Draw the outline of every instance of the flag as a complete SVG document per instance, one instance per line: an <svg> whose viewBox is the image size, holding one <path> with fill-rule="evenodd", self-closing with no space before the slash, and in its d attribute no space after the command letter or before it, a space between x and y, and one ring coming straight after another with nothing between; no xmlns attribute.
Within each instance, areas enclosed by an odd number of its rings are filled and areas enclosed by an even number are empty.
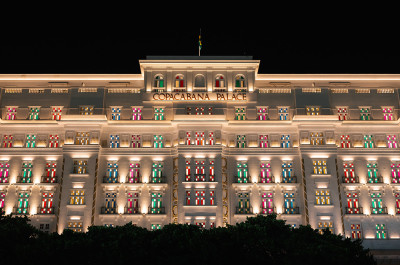
<svg viewBox="0 0 400 265"><path fill-rule="evenodd" d="M201 30L200 28L199 41L199 55L200 57L200 52L202 48L201 35Z"/></svg>

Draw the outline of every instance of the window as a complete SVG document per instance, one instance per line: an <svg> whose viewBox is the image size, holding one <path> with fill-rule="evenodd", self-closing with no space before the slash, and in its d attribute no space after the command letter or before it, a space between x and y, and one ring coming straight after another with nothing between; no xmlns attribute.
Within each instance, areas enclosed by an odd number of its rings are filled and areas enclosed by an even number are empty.
<svg viewBox="0 0 400 265"><path fill-rule="evenodd" d="M103 181L105 183L118 183L118 163L114 161L108 161L107 166L107 170L106 175Z"/></svg>
<svg viewBox="0 0 400 265"><path fill-rule="evenodd" d="M121 111L122 107L111 107L111 119L114 120L120 120L121 118Z"/></svg>
<svg viewBox="0 0 400 265"><path fill-rule="evenodd" d="M0 183L9 183L9 169L10 165L9 165L8 161L0 161Z"/></svg>
<svg viewBox="0 0 400 265"><path fill-rule="evenodd" d="M343 168L344 172L343 183L357 183L359 182L357 177L356 177L354 169L354 165L353 162L350 162L346 161L344 162L343 163Z"/></svg>
<svg viewBox="0 0 400 265"><path fill-rule="evenodd" d="M209 181L211 182L215 181L215 171L214 162L215 161L211 160L209 162Z"/></svg>
<svg viewBox="0 0 400 265"><path fill-rule="evenodd" d="M206 201L205 197L206 193L205 190L196 190L195 193L195 205L200 206L198 205L202 206L206 205Z"/></svg>
<svg viewBox="0 0 400 265"><path fill-rule="evenodd" d="M85 203L85 191L83 190L75 189L70 191L70 199L69 204L72 205L84 205Z"/></svg>
<svg viewBox="0 0 400 265"><path fill-rule="evenodd" d="M250 183L250 179L248 173L248 167L247 162L238 162L237 165L237 183Z"/></svg>
<svg viewBox="0 0 400 265"><path fill-rule="evenodd" d="M309 106L307 107L306 108L306 114L309 115L320 115L320 107L318 106Z"/></svg>
<svg viewBox="0 0 400 265"><path fill-rule="evenodd" d="M261 196L262 200L261 211L262 214L269 214L274 213L273 195L273 193L271 192L263 192Z"/></svg>
<svg viewBox="0 0 400 265"><path fill-rule="evenodd" d="M153 183L163 183L163 163L161 162L153 162L152 166L152 170L150 182Z"/></svg>
<svg viewBox="0 0 400 265"><path fill-rule="evenodd" d="M370 194L371 198L371 214L386 214L387 212L387 208L383 206L382 195L382 193L380 192L373 192Z"/></svg>
<svg viewBox="0 0 400 265"><path fill-rule="evenodd" d="M41 204L40 209L40 213L43 214L54 214L53 202L54 192L50 192L46 191L47 192L42 192Z"/></svg>
<svg viewBox="0 0 400 265"><path fill-rule="evenodd" d="M278 110L279 120L289 120L289 107L278 107Z"/></svg>
<svg viewBox="0 0 400 265"><path fill-rule="evenodd" d="M257 107L257 120L269 120L268 113L268 107Z"/></svg>
<svg viewBox="0 0 400 265"><path fill-rule="evenodd" d="M28 119L31 120L39 120L39 117L40 107L29 107L29 114Z"/></svg>
<svg viewBox="0 0 400 265"><path fill-rule="evenodd" d="M323 189L319 189L315 191L316 205L331 205L330 192L329 190Z"/></svg>
<svg viewBox="0 0 400 265"><path fill-rule="evenodd" d="M245 79L243 75L237 75L235 78L235 88L242 88L246 87L246 84Z"/></svg>
<svg viewBox="0 0 400 265"><path fill-rule="evenodd" d="M324 135L323 133L315 132L311 132L310 135L310 144L313 145L324 145Z"/></svg>
<svg viewBox="0 0 400 265"><path fill-rule="evenodd" d="M128 214L138 214L139 212L139 193L135 192L128 192L127 197L127 208L126 206L125 213Z"/></svg>
<svg viewBox="0 0 400 265"><path fill-rule="evenodd" d="M112 148L119 148L120 146L120 139L119 135L110 135L109 142L109 147Z"/></svg>
<svg viewBox="0 0 400 265"><path fill-rule="evenodd" d="M391 170L392 182L393 184L397 184L400 183L400 165L399 161L392 161L391 164Z"/></svg>
<svg viewBox="0 0 400 265"><path fill-rule="evenodd" d="M346 214L361 214L363 213L362 208L359 207L359 193L357 192L352 191L350 192L346 192L347 201Z"/></svg>
<svg viewBox="0 0 400 265"><path fill-rule="evenodd" d="M224 76L220 75L217 75L215 79L215 88L225 88L225 81Z"/></svg>
<svg viewBox="0 0 400 265"><path fill-rule="evenodd" d="M185 181L186 181L190 182L191 180L191 173L190 160L186 160L185 163Z"/></svg>
<svg viewBox="0 0 400 265"><path fill-rule="evenodd" d="M183 88L185 87L185 83L184 76L182 75L178 75L175 77L175 81L174 86L176 88Z"/></svg>
<svg viewBox="0 0 400 265"><path fill-rule="evenodd" d="M341 135L340 140L340 144L341 148L351 148L351 146L350 135Z"/></svg>
<svg viewBox="0 0 400 265"><path fill-rule="evenodd" d="M236 143L236 147L239 148L246 148L246 135L237 135Z"/></svg>
<svg viewBox="0 0 400 265"><path fill-rule="evenodd" d="M36 135L32 134L33 135L26 135L25 147L28 148L35 148L36 146Z"/></svg>
<svg viewBox="0 0 400 265"><path fill-rule="evenodd" d="M281 143L280 141L281 148L289 148L291 147L290 140L290 135L281 135Z"/></svg>
<svg viewBox="0 0 400 265"><path fill-rule="evenodd" d="M396 214L400 214L400 192L398 191L394 193L395 199L395 206Z"/></svg>
<svg viewBox="0 0 400 265"><path fill-rule="evenodd" d="M313 174L320 175L324 175L328 174L327 171L327 162L324 160L314 160L313 163Z"/></svg>
<svg viewBox="0 0 400 265"><path fill-rule="evenodd" d="M132 120L142 120L142 108L140 107L132 107Z"/></svg>
<svg viewBox="0 0 400 265"><path fill-rule="evenodd" d="M0 193L0 211L4 211L3 210L5 206L5 199L6 193L2 191Z"/></svg>
<svg viewBox="0 0 400 265"><path fill-rule="evenodd" d="M235 120L246 120L246 108L244 107L236 107L235 110Z"/></svg>
<svg viewBox="0 0 400 265"><path fill-rule="evenodd" d="M195 163L195 181L198 182L205 182L206 180L206 173L205 166L205 162L203 159L202 161L196 160Z"/></svg>
<svg viewBox="0 0 400 265"><path fill-rule="evenodd" d="M387 140L387 147L390 148L397 148L397 139L396 135L388 135L386 136Z"/></svg>
<svg viewBox="0 0 400 265"><path fill-rule="evenodd" d="M49 148L58 148L59 146L59 136L57 135L50 134L49 136L49 140L48 144Z"/></svg>
<svg viewBox="0 0 400 265"><path fill-rule="evenodd" d="M89 132L77 132L76 134L75 141L75 145L87 145L89 144L90 134Z"/></svg>
<svg viewBox="0 0 400 265"><path fill-rule="evenodd" d="M284 214L298 214L298 207L296 207L295 199L295 195L294 192L284 192Z"/></svg>
<svg viewBox="0 0 400 265"><path fill-rule="evenodd" d="M33 165L31 162L27 161L23 161L22 164L21 170L21 174L18 179L18 183L32 183L32 171Z"/></svg>
<svg viewBox="0 0 400 265"><path fill-rule="evenodd" d="M74 164L73 173L76 174L88 174L87 169L87 160L74 160Z"/></svg>
<svg viewBox="0 0 400 265"><path fill-rule="evenodd" d="M261 148L268 148L269 146L268 135L259 135L259 139L258 140L260 149Z"/></svg>
<svg viewBox="0 0 400 265"><path fill-rule="evenodd" d="M79 110L80 115L93 115L94 113L94 107L92 106L81 106L80 105Z"/></svg>
<svg viewBox="0 0 400 265"><path fill-rule="evenodd" d="M373 135L364 135L364 148L374 148L374 142Z"/></svg>
<svg viewBox="0 0 400 265"><path fill-rule="evenodd" d="M204 75L200 74L199 74L195 76L194 81L194 88L205 88L206 86L206 81Z"/></svg>
<svg viewBox="0 0 400 265"><path fill-rule="evenodd" d="M361 224L352 224L350 225L351 233L351 238L354 239L362 239L362 233Z"/></svg>
<svg viewBox="0 0 400 265"><path fill-rule="evenodd" d="M15 210L15 213L18 214L28 214L29 208L29 200L30 196L29 192L23 191L22 191L18 193L17 206Z"/></svg>
<svg viewBox="0 0 400 265"><path fill-rule="evenodd" d="M213 145L215 144L214 137L214 132L208 132L208 134L207 141L208 145Z"/></svg>
<svg viewBox="0 0 400 265"><path fill-rule="evenodd" d="M115 192L106 192L105 197L105 205L103 209L102 210L102 214L116 214L117 212L116 199L117 193Z"/></svg>
<svg viewBox="0 0 400 265"><path fill-rule="evenodd" d="M136 162L131 162L129 166L129 171L128 176L127 183L139 183L141 182L140 173L140 163Z"/></svg>
<svg viewBox="0 0 400 265"><path fill-rule="evenodd" d="M161 75L156 75L154 79L153 87L154 86L156 88L164 88L164 77Z"/></svg>
<svg viewBox="0 0 400 265"><path fill-rule="evenodd" d="M293 162L291 161L283 161L282 164L282 183L296 183L296 177L294 176L293 169Z"/></svg>
<svg viewBox="0 0 400 265"><path fill-rule="evenodd" d="M238 206L236 210L236 213L239 214L251 214L252 212L250 205L250 194L247 192L241 192L239 193L238 194Z"/></svg>
<svg viewBox="0 0 400 265"><path fill-rule="evenodd" d="M52 120L61 120L62 112L62 107L53 106L51 110L51 116Z"/></svg>
<svg viewBox="0 0 400 265"><path fill-rule="evenodd" d="M347 107L338 107L337 109L338 119L342 121L344 120L348 120L348 111Z"/></svg>
<svg viewBox="0 0 400 265"><path fill-rule="evenodd" d="M323 232L328 229L331 233L334 233L334 229L333 222L329 221L331 222L318 222L318 231L321 235L325 233Z"/></svg>
<svg viewBox="0 0 400 265"><path fill-rule="evenodd" d="M153 138L153 148L163 148L164 146L163 140L163 136L161 135L154 135Z"/></svg>
<svg viewBox="0 0 400 265"><path fill-rule="evenodd" d="M164 213L164 210L162 206L162 194L157 192L152 192L151 195L151 202L150 209L149 213L154 214L159 214Z"/></svg>
<svg viewBox="0 0 400 265"><path fill-rule="evenodd" d="M160 224L151 224L151 227L150 228L152 231L161 229L162 227L162 225Z"/></svg>
<svg viewBox="0 0 400 265"><path fill-rule="evenodd" d="M195 132L195 142L194 140L195 145L205 145L205 132Z"/></svg>
<svg viewBox="0 0 400 265"><path fill-rule="evenodd" d="M268 160L265 162L261 162L260 165L260 182L263 183L273 183L273 178L271 170L271 165Z"/></svg>
<svg viewBox="0 0 400 265"><path fill-rule="evenodd" d="M7 107L6 115L5 119L8 120L15 120L16 118L17 111L17 107Z"/></svg>
<svg viewBox="0 0 400 265"><path fill-rule="evenodd" d="M382 107L383 114L385 122L386 121L390 121L394 120L393 112L393 108L391 107Z"/></svg>
<svg viewBox="0 0 400 265"><path fill-rule="evenodd" d="M81 222L71 221L67 223L67 229L71 230L75 232L83 232L83 223Z"/></svg>
<svg viewBox="0 0 400 265"><path fill-rule="evenodd" d="M367 183L383 183L383 181L382 177L379 176L378 171L378 166L377 162L368 162L367 165L367 174L368 180L367 178Z"/></svg>
<svg viewBox="0 0 400 265"><path fill-rule="evenodd" d="M360 119L365 121L370 120L371 120L371 118L370 107L362 107L358 108L360 109Z"/></svg>
<svg viewBox="0 0 400 265"><path fill-rule="evenodd" d="M387 234L386 225L384 224L376 224L375 228L376 230L376 239L387 239Z"/></svg>
<svg viewBox="0 0 400 265"><path fill-rule="evenodd" d="M185 193L185 205L191 205L191 191L187 190Z"/></svg>
<svg viewBox="0 0 400 265"><path fill-rule="evenodd" d="M46 164L45 169L45 173L43 177L42 178L42 183L56 183L56 166L57 166L56 162L50 161L49 160Z"/></svg>
<svg viewBox="0 0 400 265"><path fill-rule="evenodd" d="M13 146L13 135L3 135L3 148L12 148Z"/></svg>
<svg viewBox="0 0 400 265"><path fill-rule="evenodd" d="M154 120L164 120L165 116L164 118L164 107L154 107Z"/></svg>
<svg viewBox="0 0 400 265"><path fill-rule="evenodd" d="M212 190L210 191L209 192L209 205L211 206L215 205L215 192L216 191Z"/></svg>
<svg viewBox="0 0 400 265"><path fill-rule="evenodd" d="M141 136L139 135L131 135L131 147L134 148L141 148Z"/></svg>

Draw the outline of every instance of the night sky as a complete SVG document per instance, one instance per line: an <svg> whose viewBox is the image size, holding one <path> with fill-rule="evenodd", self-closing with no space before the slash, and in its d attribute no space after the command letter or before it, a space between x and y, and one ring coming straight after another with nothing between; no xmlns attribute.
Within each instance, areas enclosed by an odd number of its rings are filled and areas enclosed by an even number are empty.
<svg viewBox="0 0 400 265"><path fill-rule="evenodd" d="M3 32L0 44L0 74L13 73L140 73L138 60L145 59L146 55L198 55L198 35L201 27L203 47L201 54L205 56L230 55L246 55L262 61L258 73L400 73L400 47L397 34L391 34L385 24L357 22L325 25L316 21L310 24L294 23L287 27L267 22L259 24L215 25L165 25L165 27L156 29L150 25L99 27L92 25L76 28L61 27L56 29L44 28L38 30L34 28L14 29L9 33Z"/></svg>

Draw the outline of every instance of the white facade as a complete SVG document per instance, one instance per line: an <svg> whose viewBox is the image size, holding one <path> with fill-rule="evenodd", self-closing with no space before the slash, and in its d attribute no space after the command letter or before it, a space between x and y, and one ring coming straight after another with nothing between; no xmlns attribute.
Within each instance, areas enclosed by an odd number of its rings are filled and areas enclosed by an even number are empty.
<svg viewBox="0 0 400 265"><path fill-rule="evenodd" d="M0 203L6 213L28 214L34 225L44 230L61 232L67 228L84 231L91 225L121 225L130 222L153 230L171 222L196 224L208 228L244 221L249 215L274 213L294 226L309 224L316 229L328 226L334 233L363 238L366 246L373 249L398 249L400 245L400 204L399 93L400 75L271 75L258 73L259 62L249 57L209 57L149 58L140 61L142 74L117 75L0 75L2 113L0 127L2 146L0 150Z"/></svg>

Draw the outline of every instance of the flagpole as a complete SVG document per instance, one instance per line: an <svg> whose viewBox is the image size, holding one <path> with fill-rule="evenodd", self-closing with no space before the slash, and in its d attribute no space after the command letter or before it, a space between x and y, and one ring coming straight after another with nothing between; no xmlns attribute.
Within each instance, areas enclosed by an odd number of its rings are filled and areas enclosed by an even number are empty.
<svg viewBox="0 0 400 265"><path fill-rule="evenodd" d="M199 41L199 47L198 45L199 51L199 56L201 56L201 44L202 46L201 41L201 29L200 27Z"/></svg>

